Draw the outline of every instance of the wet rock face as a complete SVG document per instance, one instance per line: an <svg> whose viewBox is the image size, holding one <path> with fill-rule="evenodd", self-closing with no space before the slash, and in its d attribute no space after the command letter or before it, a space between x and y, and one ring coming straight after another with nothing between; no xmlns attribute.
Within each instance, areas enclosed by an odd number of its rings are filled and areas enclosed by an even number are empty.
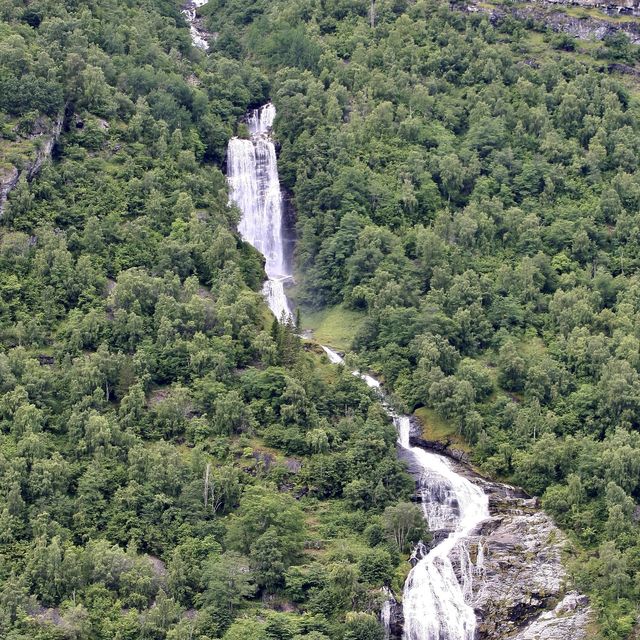
<svg viewBox="0 0 640 640"><path fill-rule="evenodd" d="M537 510L537 500L524 497L514 488L477 479L490 494L491 518L482 523L470 542L475 551L478 578L474 581L472 601L478 620L477 640L497 640L509 637L519 640L587 640L591 613L587 598L574 591L567 591L567 575L562 563L562 552L568 541L547 514Z"/></svg>
<svg viewBox="0 0 640 640"><path fill-rule="evenodd" d="M381 620L384 630L384 634L385 640L401 640L403 632L403 626L404 620L402 606L396 599L391 590L385 587L383 591L385 599L380 615Z"/></svg>
<svg viewBox="0 0 640 640"><path fill-rule="evenodd" d="M552 604L562 591L562 579L564 575L560 558L561 546L558 542L555 527L546 514L537 514L496 516L484 525L476 542L477 546L483 545L484 561L480 568L480 579L475 582L473 602L479 621L479 638L502 638L517 629Z"/></svg>
<svg viewBox="0 0 640 640"><path fill-rule="evenodd" d="M573 640L587 637L586 633L590 622L591 614L587 597L572 590L563 598L553 610L542 614L528 626L516 635L512 640Z"/></svg>

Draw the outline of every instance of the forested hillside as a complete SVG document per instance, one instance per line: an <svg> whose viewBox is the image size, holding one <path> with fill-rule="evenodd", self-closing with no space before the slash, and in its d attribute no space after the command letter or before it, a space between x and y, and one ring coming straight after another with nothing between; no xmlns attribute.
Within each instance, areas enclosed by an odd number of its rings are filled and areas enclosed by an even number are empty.
<svg viewBox="0 0 640 640"><path fill-rule="evenodd" d="M212 35L210 54L194 48L178 4L168 0L0 0L0 172L22 172L0 219L0 635L8 640L110 639L379 640L383 633L375 617L388 584L401 591L411 545L426 534L419 509L408 502L414 485L395 455L395 429L366 385L300 342L294 327L273 323L262 300L263 260L236 232L239 211L229 205L224 170L226 146L246 109L272 99L278 107L279 174L297 212L297 303L307 312L329 307L345 323L360 365L379 372L399 403L451 438L471 448L473 462L491 477L508 479L535 494L575 543L567 563L578 587L590 595L599 617L599 638L623 639L633 631L640 597L640 277L640 107L637 77L611 74L612 62L632 69L639 55L623 36L582 43L509 18L499 23L427 0L212 0L200 10ZM64 126L52 159L28 182L29 162L58 121Z"/></svg>
<svg viewBox="0 0 640 640"><path fill-rule="evenodd" d="M418 508L405 502L414 486L395 456L394 429L363 383L304 349L291 326L274 325L258 292L263 278L261 257L235 233L238 211L227 206L227 187L221 168L228 138L248 105L265 101L270 87L266 75L247 62L224 55L205 56L193 47L178 7L169 2L37 2L0 4L0 101L4 166L24 167L52 120L64 119L64 129L53 158L30 183L24 174L9 198L0 226L0 636L6 640L253 638L377 638L382 631L372 613L382 601L381 586L404 580L396 571L410 547L424 532Z"/></svg>
<svg viewBox="0 0 640 640"><path fill-rule="evenodd" d="M255 60L273 79L272 94L280 113L276 126L281 145L280 170L298 213L298 302L312 308L335 305L361 314L353 345L364 364L381 373L398 398L440 429L471 444L475 462L490 476L508 478L541 497L544 506L576 541L575 556L568 559L578 585L591 594L600 614L603 638L627 638L635 621L639 594L640 546L637 503L640 496L640 301L638 215L640 204L640 106L636 79L609 73L610 63L636 64L639 52L620 34L601 43L582 42L508 19L493 27L483 15L468 15L433 2L252 2L213 0L205 7L211 30L220 33L214 48L234 58Z"/></svg>

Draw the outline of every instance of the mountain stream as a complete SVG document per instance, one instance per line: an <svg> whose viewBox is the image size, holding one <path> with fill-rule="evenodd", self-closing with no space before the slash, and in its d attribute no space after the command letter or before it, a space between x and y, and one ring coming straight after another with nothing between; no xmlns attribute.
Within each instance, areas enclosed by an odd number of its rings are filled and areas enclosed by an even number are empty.
<svg viewBox="0 0 640 640"><path fill-rule="evenodd" d="M480 488L456 472L448 459L410 444L410 418L396 413L386 401L379 382L369 375L353 371L378 393L398 432L398 446L407 450L421 470L417 493L430 530L437 533L435 546L429 549L419 543L412 558L414 563L404 586L402 602L404 618L403 639L408 640L474 640L477 619L469 603L473 581L482 571L480 555L472 562L465 539L482 521L489 517L488 498ZM285 283L293 278L287 267L283 226L283 201L278 175L276 151L271 132L276 113L275 105L270 103L251 111L246 119L251 139L234 138L229 142L227 162L231 199L239 208L242 214L238 229L242 237L265 256L265 270L268 278L262 291L272 312L280 321L291 316L291 309L285 293ZM333 364L344 365L343 357L328 346L322 346L328 358ZM383 607L383 622L388 618Z"/></svg>

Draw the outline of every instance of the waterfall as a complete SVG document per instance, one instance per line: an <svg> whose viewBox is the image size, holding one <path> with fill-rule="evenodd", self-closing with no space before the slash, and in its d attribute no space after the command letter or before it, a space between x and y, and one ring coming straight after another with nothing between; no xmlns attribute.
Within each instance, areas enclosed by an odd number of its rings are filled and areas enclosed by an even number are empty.
<svg viewBox="0 0 640 640"><path fill-rule="evenodd" d="M193 45L205 51L209 49L209 44L204 36L204 32L197 27L197 9L207 3L208 0L188 0L183 7L182 11L189 25L190 33Z"/></svg>
<svg viewBox="0 0 640 640"><path fill-rule="evenodd" d="M403 604L405 623L403 637L407 640L471 640L475 637L476 621L474 610L468 603L472 593L473 577L476 571L469 555L467 538L478 524L489 517L488 498L481 489L453 470L449 460L438 455L409 445L410 423L408 417L402 416L395 419L399 434L399 444L410 451L423 471L419 486L422 507L430 529L434 531L445 531L449 534L416 563L405 582L403 594ZM459 555L460 581L456 575L450 558L456 550Z"/></svg>
<svg viewBox="0 0 640 640"><path fill-rule="evenodd" d="M292 278L286 264L283 234L283 205L278 173L275 146L271 136L271 132L276 113L275 107L271 102L253 111L246 120L251 135L249 140L237 138L230 139L228 150L228 179L232 201L238 206L242 214L238 229L243 238L265 256L265 269L268 279L262 289L272 313L280 320L290 318L292 314L284 289L284 283Z"/></svg>
<svg viewBox="0 0 640 640"><path fill-rule="evenodd" d="M389 640L391 633L391 617L392 613L391 610L393 599L393 595L391 591L388 587L383 587L382 591L385 596L385 599L382 605L380 613L380 618L384 631L384 636L385 640Z"/></svg>
<svg viewBox="0 0 640 640"><path fill-rule="evenodd" d="M420 543L412 555L413 567L405 583L403 592L404 640L474 640L476 623L474 610L468 603L472 595L473 577L482 571L482 560L480 553L475 567L471 560L467 540L468 536L479 523L489 517L488 498L481 489L454 471L449 459L410 445L411 424L409 417L399 415L384 401L379 382L370 376L354 370L353 374L363 378L367 385L380 393L386 410L392 418L398 434L398 445L411 453L422 472L418 489L424 515L431 531L444 532L445 536L429 551ZM330 348L322 346L332 364L344 364L342 357ZM460 581L456 574L451 558L454 553L458 553Z"/></svg>
<svg viewBox="0 0 640 640"><path fill-rule="evenodd" d="M352 371L378 394L383 405L396 426L399 446L410 452L421 470L418 490L425 518L431 530L439 533L437 544L429 550L420 543L412 556L412 567L403 590L404 640L474 640L476 626L474 610L468 603L472 594L474 575L482 574L480 550L475 568L468 549L468 537L479 523L489 517L487 497L481 489L456 472L447 458L410 445L410 418L396 413L386 400L378 380L358 371ZM264 255L267 279L263 290L269 306L278 320L290 317L291 311L284 290L284 282L292 277L286 266L282 224L282 197L278 175L276 154L271 132L276 112L274 105L270 103L250 113L247 119L251 139L232 138L228 148L228 178L232 200L242 213L238 229L244 239ZM322 346L332 364L345 364L342 356L327 346ZM381 612L381 619L388 633L390 621L390 602L388 598ZM452 563L454 553L459 563L459 579Z"/></svg>

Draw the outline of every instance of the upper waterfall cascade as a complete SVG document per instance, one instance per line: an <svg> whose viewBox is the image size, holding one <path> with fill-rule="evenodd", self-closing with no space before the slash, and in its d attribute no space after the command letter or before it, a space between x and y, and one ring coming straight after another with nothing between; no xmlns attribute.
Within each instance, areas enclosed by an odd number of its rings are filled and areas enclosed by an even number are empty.
<svg viewBox="0 0 640 640"><path fill-rule="evenodd" d="M209 49L209 45L203 33L197 26L197 9L206 4L209 0L189 0L183 7L182 11L189 25L191 38L194 45L195 46L206 51Z"/></svg>
<svg viewBox="0 0 640 640"><path fill-rule="evenodd" d="M419 487L423 510L431 530L445 531L443 539L416 561L405 584L403 595L404 624L403 639L408 640L474 640L476 626L475 612L469 603L474 576L481 571L481 552L473 564L467 545L467 537L480 522L489 517L487 497L481 489L456 472L446 458L410 445L410 419L395 412L386 402L378 380L369 375L353 371L380 395L381 402L393 420L398 433L398 445L410 452L422 471ZM276 112L274 105L270 103L249 113L247 121L251 139L232 138L228 148L228 178L232 200L243 213L238 227L242 237L265 256L265 268L268 279L263 290L270 308L278 320L289 317L292 313L282 284L292 276L287 269L284 249L282 196L278 176L276 154L271 132ZM344 364L343 357L328 347L322 346L330 361L335 364ZM455 553L459 566L459 579L451 560ZM388 606L383 612L383 621L389 617Z"/></svg>
<svg viewBox="0 0 640 640"><path fill-rule="evenodd" d="M239 208L242 214L238 229L242 237L265 256L265 269L268 279L262 289L271 310L278 319L291 317L291 309L284 291L284 283L293 277L286 264L283 230L283 203L278 174L276 151L271 132L276 113L275 107L271 102L258 109L253 110L247 119L251 139L232 138L228 147L228 178L232 200Z"/></svg>

